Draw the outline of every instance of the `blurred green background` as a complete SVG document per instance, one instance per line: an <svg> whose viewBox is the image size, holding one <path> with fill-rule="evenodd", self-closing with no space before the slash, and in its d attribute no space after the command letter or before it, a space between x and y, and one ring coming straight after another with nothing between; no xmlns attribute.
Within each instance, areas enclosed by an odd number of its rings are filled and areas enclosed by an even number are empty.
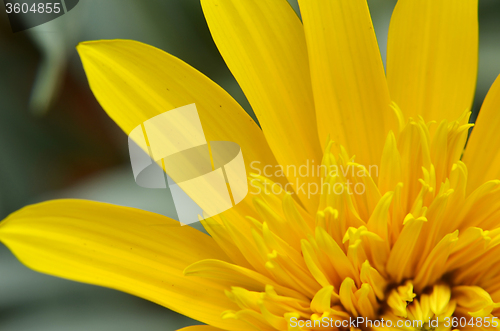
<svg viewBox="0 0 500 331"><path fill-rule="evenodd" d="M182 59L207 75L233 95L253 117L252 112L243 94L226 67L210 37L198 0L82 0L74 9L56 20L19 33L12 33L2 4L0 8L0 219L28 204L55 198L83 198L141 208L176 218L173 204L167 191L144 189L135 184L129 163L126 135L110 120L92 95L75 48L79 41L120 38L138 40L158 47ZM67 331L92 330L96 331L173 330L196 323L166 309L145 301L116 291L72 282L36 273L22 266L5 247L0 246L0 331ZM500 0L480 0L480 53L479 76L473 111L477 113L489 87L500 72ZM381 49L385 49L388 26L395 0L370 0L370 6ZM298 10L296 1L290 0L293 7Z"/></svg>

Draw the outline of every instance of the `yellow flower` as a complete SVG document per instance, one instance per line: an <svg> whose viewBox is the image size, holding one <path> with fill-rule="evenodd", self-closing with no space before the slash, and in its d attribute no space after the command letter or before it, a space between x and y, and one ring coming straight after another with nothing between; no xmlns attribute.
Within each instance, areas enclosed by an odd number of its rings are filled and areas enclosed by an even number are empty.
<svg viewBox="0 0 500 331"><path fill-rule="evenodd" d="M253 170L250 180L252 189L259 188L236 207L203 223L210 236L167 218L144 211L88 201L67 200L47 202L23 208L0 223L0 239L28 266L39 271L79 281L115 288L150 300L210 325L189 327L187 331L230 330L275 330L332 328L380 328L382 319L398 329L469 329L497 325L500 308L500 121L500 79L495 82L486 99L465 152L469 112L475 88L478 38L477 0L399 0L392 17L388 40L387 71L385 75L366 0L300 0L302 23L285 0L202 0L203 10L217 46L259 118L262 131L225 91L184 62L155 48L132 41L103 41L83 43L78 47L92 90L102 106L126 133L154 115L195 102L208 139L233 141L241 145L247 168ZM271 169L287 169L313 163L327 169L343 169L314 176L286 170L286 176L262 176ZM292 183L295 194L271 191L267 188ZM373 324L343 325L357 317ZM342 192L328 189L311 195L311 188L343 188ZM359 186L364 192L349 193L349 183ZM313 321L328 321L328 326L309 326Z"/></svg>

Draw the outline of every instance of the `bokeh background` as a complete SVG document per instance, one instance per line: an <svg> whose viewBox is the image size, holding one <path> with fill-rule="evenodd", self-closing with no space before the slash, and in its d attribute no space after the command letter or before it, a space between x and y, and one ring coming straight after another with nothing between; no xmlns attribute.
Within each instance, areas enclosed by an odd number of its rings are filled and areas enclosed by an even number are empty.
<svg viewBox="0 0 500 331"><path fill-rule="evenodd" d="M127 137L108 117L96 101L90 90L75 47L81 41L101 39L133 39L153 45L179 57L210 77L234 96L253 117L253 113L240 89L221 58L211 38L198 0L80 0L79 4L71 11L55 20L22 32L12 33L2 2L0 6L0 219L28 204L55 198L83 198L146 209L175 218L176 214L168 191L144 189L137 186L133 179L128 157ZM197 323L164 308L138 298L112 290L68 281L37 273L23 266L5 247L0 245L0 331L91 331L173 330ZM489 87L500 72L500 0L480 0L480 48L479 77L473 111L476 115ZM386 39L390 16L396 0L368 0L381 49L385 51ZM296 0L290 0L291 5L298 11Z"/></svg>

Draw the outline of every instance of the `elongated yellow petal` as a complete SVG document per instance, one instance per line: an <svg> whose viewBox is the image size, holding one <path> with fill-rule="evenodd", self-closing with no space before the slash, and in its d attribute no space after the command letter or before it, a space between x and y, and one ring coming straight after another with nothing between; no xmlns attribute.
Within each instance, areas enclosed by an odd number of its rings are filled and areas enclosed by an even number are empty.
<svg viewBox="0 0 500 331"><path fill-rule="evenodd" d="M250 290L263 290L267 286L272 286L279 292L290 297L305 299L301 294L293 290L288 289L280 285L274 281L252 270L217 260L204 260L194 263L185 269L184 274L189 276L193 275L205 278L212 278L219 282L224 282L232 285L232 287L237 286L243 287Z"/></svg>
<svg viewBox="0 0 500 331"><path fill-rule="evenodd" d="M69 279L116 289L147 299L205 323L225 329L247 330L246 327L233 320L223 320L220 313L236 307L224 294L225 285L205 279L184 276L183 271L188 265L202 259L212 258L224 260L229 259L225 255L210 237L188 226L180 226L178 222L163 216L141 210L82 200L56 200L26 207L12 214L0 224L0 241L7 245L22 262L34 270Z"/></svg>
<svg viewBox="0 0 500 331"><path fill-rule="evenodd" d="M454 232L448 234L441 239L426 258L421 258L419 267L418 265L417 270L414 280L414 284L417 291L421 291L427 284L431 284L440 278L445 273L445 263L458 239L458 229Z"/></svg>
<svg viewBox="0 0 500 331"><path fill-rule="evenodd" d="M389 31L387 57L387 78L392 100L396 102L406 116L415 117L421 114L426 121L435 120L439 123L443 119L454 120L471 107L475 89L478 61L478 37L477 0L424 0L420 1L406 0L399 0L393 13Z"/></svg>
<svg viewBox="0 0 500 331"><path fill-rule="evenodd" d="M500 179L500 136L498 132L500 125L500 76L498 76L488 93L484 101L474 128L467 144L466 150L463 157L463 161L467 166L468 170L467 191L471 192L484 183L490 180L496 179Z"/></svg>
<svg viewBox="0 0 500 331"><path fill-rule="evenodd" d="M198 325L194 326L190 326L177 330L178 331L224 331L222 330L211 326L205 325Z"/></svg>
<svg viewBox="0 0 500 331"><path fill-rule="evenodd" d="M415 269L415 265L418 260L418 256L414 250L417 246L420 233L422 229L423 223L427 221L424 217L415 219L410 213L404 221L404 226L390 253L387 264L387 271L390 276L398 282L413 275Z"/></svg>
<svg viewBox="0 0 500 331"><path fill-rule="evenodd" d="M154 47L134 41L114 40L81 43L78 48L92 91L101 105L111 117L127 134L146 120L167 111L192 103L196 104L207 141L231 141L240 144L247 171L257 172L267 165L275 166L277 162L271 152L259 127L225 91L205 76L184 62ZM241 214L251 214L252 208L247 208ZM249 205L241 202L239 209ZM283 178L275 178L276 182L283 182Z"/></svg>
<svg viewBox="0 0 500 331"><path fill-rule="evenodd" d="M379 163L386 135L397 119L390 108L390 100L383 67L366 0L339 0L333 1L299 0L306 36L310 62L312 82L317 113L319 136L321 142L326 143L328 134L337 145L342 144L350 154L356 155L356 162L365 165Z"/></svg>
<svg viewBox="0 0 500 331"><path fill-rule="evenodd" d="M313 100L304 34L301 22L286 0L261 1L247 0L201 0L202 7L214 40L225 61L245 93L259 120L266 138L278 162L283 165L294 165L298 167L314 160L319 163L322 155L317 133ZM300 191L299 195L305 205L311 209L316 206L316 198ZM294 172L288 172L289 182L317 182L318 177L299 178Z"/></svg>

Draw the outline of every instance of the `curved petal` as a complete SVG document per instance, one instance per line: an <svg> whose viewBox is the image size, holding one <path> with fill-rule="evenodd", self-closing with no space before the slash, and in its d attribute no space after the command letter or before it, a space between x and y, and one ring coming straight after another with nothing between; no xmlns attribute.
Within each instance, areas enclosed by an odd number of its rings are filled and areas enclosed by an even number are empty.
<svg viewBox="0 0 500 331"><path fill-rule="evenodd" d="M366 0L339 0L333 1L299 0L306 36L310 62L320 141L325 144L328 134L335 143L345 146L350 154L356 154L356 162L364 165L379 164L387 132L395 125L396 118L390 107L390 100L382 62Z"/></svg>
<svg viewBox="0 0 500 331"><path fill-rule="evenodd" d="M500 137L499 133L500 123L500 74L490 89L483 103L470 138L463 156L463 160L468 169L467 191L471 192L478 187L489 180L500 179Z"/></svg>
<svg viewBox="0 0 500 331"><path fill-rule="evenodd" d="M10 215L0 225L0 241L7 245L20 260L29 267L37 271L73 280L117 289L141 297L208 324L226 329L243 330L248 329L236 321L222 320L220 316L222 312L236 307L224 294L225 284L196 277L185 277L182 271L189 265L202 259L212 258L224 260L229 259L225 255L210 237L188 226L180 226L178 222L160 215L136 209L95 202L80 200L55 200L26 207Z"/></svg>
<svg viewBox="0 0 500 331"><path fill-rule="evenodd" d="M439 124L443 119L455 120L471 107L476 83L478 62L478 0L424 0L420 1L408 0L399 0L393 13L389 30L387 56L387 78L392 100L396 102L406 117L422 115L426 121L436 120Z"/></svg>
<svg viewBox="0 0 500 331"><path fill-rule="evenodd" d="M134 41L122 40L83 42L77 48L83 63L92 91L101 105L109 115L127 134L146 120L169 110L189 104L196 104L207 141L231 141L240 145L247 170L258 171L266 165L275 166L277 162L269 148L262 132L258 126L227 92L205 76L187 64L171 55L151 46ZM251 199L247 199L245 203L241 203L237 208L243 215L252 214ZM279 183L283 182L283 178L274 178Z"/></svg>
<svg viewBox="0 0 500 331"><path fill-rule="evenodd" d="M197 325L195 326L190 326L177 330L178 331L222 331L224 330L220 329L210 326L206 325Z"/></svg>
<svg viewBox="0 0 500 331"><path fill-rule="evenodd" d="M297 167L314 162L321 162L322 153L317 134L313 99L303 27L300 20L286 0L259 1L249 0L201 0L203 10L214 40L229 68L241 86L261 124L264 134L278 162L284 166L292 165ZM295 185L296 181L303 183L317 182L319 178L300 178L294 171L287 172L289 181ZM317 195L312 196L298 192L303 204L310 209L316 206Z"/></svg>

